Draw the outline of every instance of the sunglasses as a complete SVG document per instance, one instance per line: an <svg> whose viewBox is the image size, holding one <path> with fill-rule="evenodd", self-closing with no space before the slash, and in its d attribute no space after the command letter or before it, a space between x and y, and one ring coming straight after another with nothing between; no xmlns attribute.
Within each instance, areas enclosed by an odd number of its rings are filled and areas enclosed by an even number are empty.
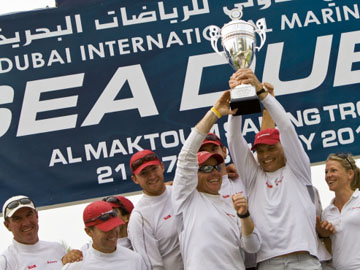
<svg viewBox="0 0 360 270"><path fill-rule="evenodd" d="M222 142L221 141L216 135L212 134L208 134L205 139L205 140L212 141L217 141L221 143L222 146Z"/></svg>
<svg viewBox="0 0 360 270"><path fill-rule="evenodd" d="M206 166L199 167L198 171L201 172L206 173L210 173L215 169L219 172L221 171L221 167L219 164L214 166L212 165L204 165Z"/></svg>
<svg viewBox="0 0 360 270"><path fill-rule="evenodd" d="M104 222L109 220L110 218L117 217L117 215L116 211L112 210L107 212L101 214L101 215L86 221L85 222L85 223L89 223L93 222L97 220L100 220Z"/></svg>
<svg viewBox="0 0 360 270"><path fill-rule="evenodd" d="M102 201L103 201L116 204L122 209L126 211L127 211L127 210L123 204L117 197L113 196L109 196L102 199Z"/></svg>
<svg viewBox="0 0 360 270"><path fill-rule="evenodd" d="M33 201L28 198L21 198L23 199L19 199L11 202L6 206L5 211L5 218L7 215L6 213L8 209L10 210L14 209L20 205L20 204L23 205L31 205L35 206L34 205Z"/></svg>
<svg viewBox="0 0 360 270"><path fill-rule="evenodd" d="M346 160L349 164L352 170L353 170L353 167L349 159L348 158L349 154L345 153L335 153L337 154L333 154L338 157Z"/></svg>
<svg viewBox="0 0 360 270"><path fill-rule="evenodd" d="M131 168L133 172L143 164L147 162L155 160L159 160L157 156L155 155L157 154L151 153L143 157L138 159L132 163Z"/></svg>

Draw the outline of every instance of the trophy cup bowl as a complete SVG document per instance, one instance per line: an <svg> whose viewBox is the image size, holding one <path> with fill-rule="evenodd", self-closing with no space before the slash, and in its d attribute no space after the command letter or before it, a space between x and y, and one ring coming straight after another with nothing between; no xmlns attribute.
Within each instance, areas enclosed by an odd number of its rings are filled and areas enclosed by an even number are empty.
<svg viewBox="0 0 360 270"><path fill-rule="evenodd" d="M226 24L220 29L215 26L211 26L210 29L211 44L213 48L217 53L226 57L230 65L235 71L242 68L250 68L255 56L256 50L260 50L264 43L266 38L266 27L265 20L261 19L255 24L238 19L242 16L242 10L238 8L232 10L230 14L232 21ZM249 84L242 84L231 90L231 99L230 103L231 109L239 108L236 115L242 114L241 115L261 112L260 102L257 96L255 87ZM219 53L217 46L217 42L220 37L224 51ZM261 43L259 47L256 47L256 33L258 33L261 39Z"/></svg>

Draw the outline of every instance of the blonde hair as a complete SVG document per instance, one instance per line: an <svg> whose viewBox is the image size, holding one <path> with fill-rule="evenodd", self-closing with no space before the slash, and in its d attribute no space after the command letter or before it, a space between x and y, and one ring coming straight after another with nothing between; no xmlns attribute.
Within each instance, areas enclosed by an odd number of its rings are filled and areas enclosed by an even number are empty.
<svg viewBox="0 0 360 270"><path fill-rule="evenodd" d="M352 190L354 190L358 188L360 189L360 170L357 166L353 157L350 153L337 153L335 154L330 154L327 159L326 161L331 160L338 161L346 171L353 170L354 172L354 177L350 185Z"/></svg>

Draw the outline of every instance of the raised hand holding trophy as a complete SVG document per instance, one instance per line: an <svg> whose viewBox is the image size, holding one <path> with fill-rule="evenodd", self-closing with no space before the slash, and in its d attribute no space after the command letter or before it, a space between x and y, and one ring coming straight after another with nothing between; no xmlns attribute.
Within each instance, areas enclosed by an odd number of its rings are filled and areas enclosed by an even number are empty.
<svg viewBox="0 0 360 270"><path fill-rule="evenodd" d="M260 19L254 24L239 19L243 16L242 7L230 10L230 14L229 16L232 20L221 28L211 25L210 30L211 44L214 50L219 54L226 57L231 66L235 71L242 68L250 68L255 56L255 51L261 49L265 42L266 38L266 24L264 19ZM257 96L255 87L249 84L242 84L231 90L231 100L230 105L232 109L238 108L237 115L241 114L242 115L246 114L257 113L261 111L260 103ZM223 52L219 52L217 44L219 38L221 38L223 50ZM255 33L258 33L261 41L260 46L256 46L256 38Z"/></svg>

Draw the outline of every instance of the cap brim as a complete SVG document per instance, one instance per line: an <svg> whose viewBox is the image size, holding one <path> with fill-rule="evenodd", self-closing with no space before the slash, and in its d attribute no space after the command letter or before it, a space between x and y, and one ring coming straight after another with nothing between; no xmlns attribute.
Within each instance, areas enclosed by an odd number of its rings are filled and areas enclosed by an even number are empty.
<svg viewBox="0 0 360 270"><path fill-rule="evenodd" d="M261 144L268 145L274 145L278 143L280 141L272 139L267 139L266 141L262 141L258 142L252 146L251 150L255 150L256 146Z"/></svg>
<svg viewBox="0 0 360 270"><path fill-rule="evenodd" d="M15 208L10 210L10 209L7 210L6 217L7 217L11 218L15 213L17 211L22 208L30 208L36 210L36 209L33 205L29 204L25 205L19 204L19 206Z"/></svg>
<svg viewBox="0 0 360 270"><path fill-rule="evenodd" d="M156 159L156 160L149 161L145 163L144 163L137 168L133 173L136 175L137 175L144 169L149 166L154 165L158 165L160 164L160 160Z"/></svg>
<svg viewBox="0 0 360 270"><path fill-rule="evenodd" d="M106 221L96 225L94 226L96 227L100 230L106 232L111 230L118 226L123 225L125 224L123 220L122 220L118 217L113 217Z"/></svg>
<svg viewBox="0 0 360 270"><path fill-rule="evenodd" d="M202 155L200 161L198 158L198 164L201 165L207 161L208 159L212 158L212 157L216 159L218 163L219 164L224 162L224 159L220 154L207 152L205 155Z"/></svg>

